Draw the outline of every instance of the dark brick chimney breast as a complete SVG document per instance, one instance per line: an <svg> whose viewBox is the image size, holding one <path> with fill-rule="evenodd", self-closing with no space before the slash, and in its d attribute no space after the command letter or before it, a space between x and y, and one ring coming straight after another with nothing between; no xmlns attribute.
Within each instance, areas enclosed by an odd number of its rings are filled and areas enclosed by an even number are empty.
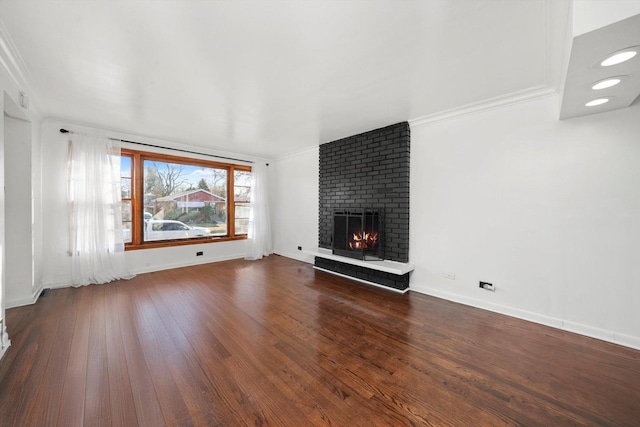
<svg viewBox="0 0 640 427"><path fill-rule="evenodd" d="M319 158L319 247L331 249L333 213L335 209L359 209L372 207L384 209L384 259L406 263L409 261L409 205L410 153L410 128L408 122L404 122L320 145Z"/></svg>

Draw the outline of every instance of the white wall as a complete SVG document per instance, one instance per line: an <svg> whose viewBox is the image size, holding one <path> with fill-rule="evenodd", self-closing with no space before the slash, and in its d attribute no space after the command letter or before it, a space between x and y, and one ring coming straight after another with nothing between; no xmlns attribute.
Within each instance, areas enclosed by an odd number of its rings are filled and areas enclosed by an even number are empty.
<svg viewBox="0 0 640 427"><path fill-rule="evenodd" d="M32 247L33 259L33 294L37 298L42 290L42 284L43 262L44 258L43 249L43 222L42 185L42 150L41 127L41 120L32 121L32 158L31 171L32 189L31 193L32 217L31 219L33 248Z"/></svg>
<svg viewBox="0 0 640 427"><path fill-rule="evenodd" d="M31 122L10 117L5 115L4 120L5 176L5 243L8 249L5 254L6 306L11 307L29 304L35 301L40 290L36 285L34 279L34 230L33 225L34 219L32 181L32 127Z"/></svg>
<svg viewBox="0 0 640 427"><path fill-rule="evenodd" d="M5 186L13 183L14 176L5 173L5 162L11 162L11 158L5 155L6 144L5 137L5 117L0 122L0 190L0 238L0 321L2 325L0 332L0 356L1 358L10 343L5 322L5 310L7 306L7 291L6 286L7 282L6 271L7 263L5 258L7 251L6 243L10 243L5 237L5 214L11 214L13 207L5 205ZM22 89L16 82L13 77L16 73L9 73L4 67L0 66L0 102L2 106L1 111L9 116L23 118L31 121L31 149L39 150L38 133L34 131L39 125L39 117L33 107L27 108L18 107ZM41 220L37 216L40 202L34 201L35 208L33 220L36 225ZM0 49L0 63L5 64L10 63L4 50ZM25 239L33 237L34 229L28 228L23 230ZM38 275L39 265L34 265L35 275Z"/></svg>
<svg viewBox="0 0 640 427"><path fill-rule="evenodd" d="M246 255L246 240L234 241L180 246L165 248L146 249L125 252L126 262L129 269L132 273L137 274L167 269L227 260L242 258ZM203 251L203 256L196 256L197 251Z"/></svg>
<svg viewBox="0 0 640 427"><path fill-rule="evenodd" d="M413 127L411 138L411 216L410 261L417 266L411 280L411 289L640 348L640 149L640 103L622 110L563 121L558 120L558 99L551 97L449 120ZM492 282L497 288L495 293L479 289L479 280ZM455 280L444 279L445 272L455 274Z"/></svg>
<svg viewBox="0 0 640 427"><path fill-rule="evenodd" d="M5 156L4 137L4 120L0 120L0 189L3 189L0 192L0 358L5 354L7 347L11 344L6 330L5 311L6 304L5 299L6 290L5 259L5 198L4 189L5 185L4 174L4 160ZM2 77L2 69L0 69L0 77ZM4 96L0 99L4 100Z"/></svg>
<svg viewBox="0 0 640 427"><path fill-rule="evenodd" d="M162 141L69 123L53 120L46 120L42 127L42 157L48 161L42 163L42 176L47 178L42 181L42 202L45 220L42 229L43 237L44 269L42 277L43 287L65 287L70 285L70 258L68 254L69 235L68 230L69 222L68 218L66 186L68 136L60 133L59 129L64 128L175 148L194 150L199 149L170 142ZM127 265L132 273L137 274L147 272L244 257L246 252L245 248L246 240L179 246L167 248L145 249L126 252L125 256ZM177 153L166 150L130 145L131 148L171 154ZM248 160L260 160L246 156L236 155L232 157L246 158ZM197 251L203 251L203 256L196 256ZM228 156L231 153L210 153Z"/></svg>
<svg viewBox="0 0 640 427"><path fill-rule="evenodd" d="M274 162L270 162L270 203L273 241L274 240L274 253L312 263L315 258L308 252L318 248L318 231L319 147L314 148L303 152L281 158ZM302 251L298 251L298 246L302 246Z"/></svg>

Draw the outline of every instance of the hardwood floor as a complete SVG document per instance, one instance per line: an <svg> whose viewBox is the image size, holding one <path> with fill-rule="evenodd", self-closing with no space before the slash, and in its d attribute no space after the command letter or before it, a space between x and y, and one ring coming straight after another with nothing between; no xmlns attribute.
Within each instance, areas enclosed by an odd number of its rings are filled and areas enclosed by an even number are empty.
<svg viewBox="0 0 640 427"><path fill-rule="evenodd" d="M140 275L132 280L81 288L53 290L34 305L6 311L12 346L0 362L0 426L45 426L280 425L293 426L324 425L350 426L397 425L477 426L502 425L554 426L563 425L640 425L640 352L562 331L415 293L399 295L313 270L309 265L273 255L261 261L231 261Z"/></svg>

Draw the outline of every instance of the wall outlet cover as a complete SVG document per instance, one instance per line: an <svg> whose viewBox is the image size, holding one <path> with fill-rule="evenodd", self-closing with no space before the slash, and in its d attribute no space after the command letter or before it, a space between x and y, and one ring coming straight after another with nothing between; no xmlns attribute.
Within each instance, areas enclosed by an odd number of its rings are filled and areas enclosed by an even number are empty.
<svg viewBox="0 0 640 427"><path fill-rule="evenodd" d="M479 281L479 287L485 290L487 290L495 292L495 286L492 284L488 282Z"/></svg>

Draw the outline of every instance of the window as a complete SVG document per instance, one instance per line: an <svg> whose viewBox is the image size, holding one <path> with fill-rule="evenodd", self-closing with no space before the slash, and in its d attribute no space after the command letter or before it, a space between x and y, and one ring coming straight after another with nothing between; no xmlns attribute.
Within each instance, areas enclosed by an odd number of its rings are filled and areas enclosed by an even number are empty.
<svg viewBox="0 0 640 427"><path fill-rule="evenodd" d="M235 218L235 229L237 233L247 234L249 225L250 203L250 195L251 173L250 171L235 170L234 173L234 196Z"/></svg>
<svg viewBox="0 0 640 427"><path fill-rule="evenodd" d="M128 150L122 150L121 164L123 228L128 249L133 249L246 238L250 205L249 195L251 178L251 168L245 166Z"/></svg>
<svg viewBox="0 0 640 427"><path fill-rule="evenodd" d="M121 157L121 182L122 204L122 218L124 241L126 243L131 243L132 239L132 191L131 156L122 154Z"/></svg>

